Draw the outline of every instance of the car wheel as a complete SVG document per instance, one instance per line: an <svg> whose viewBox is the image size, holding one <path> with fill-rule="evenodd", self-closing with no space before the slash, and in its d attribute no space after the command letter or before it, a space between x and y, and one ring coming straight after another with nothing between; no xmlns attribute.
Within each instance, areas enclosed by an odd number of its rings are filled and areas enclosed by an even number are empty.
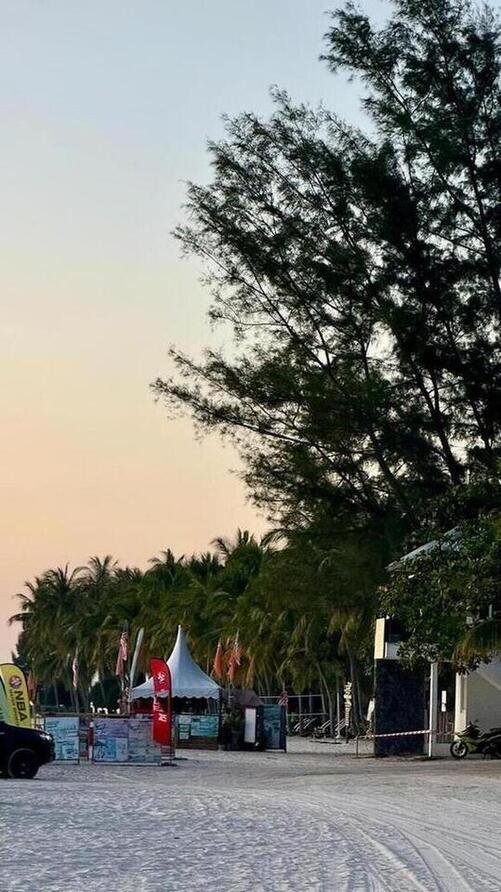
<svg viewBox="0 0 501 892"><path fill-rule="evenodd" d="M30 749L18 749L11 753L8 763L7 769L9 778L28 779L35 777L40 764L36 754Z"/></svg>

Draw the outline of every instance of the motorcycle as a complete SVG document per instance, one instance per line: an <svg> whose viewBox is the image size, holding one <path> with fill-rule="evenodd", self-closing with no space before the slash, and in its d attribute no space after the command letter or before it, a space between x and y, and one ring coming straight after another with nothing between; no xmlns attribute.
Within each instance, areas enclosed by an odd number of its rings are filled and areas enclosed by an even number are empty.
<svg viewBox="0 0 501 892"><path fill-rule="evenodd" d="M484 758L489 755L493 758L501 758L501 728L493 728L487 732L481 733L479 727L471 721L463 731L457 734L457 739L452 742L450 749L451 755L456 759L463 759L469 754L483 754Z"/></svg>

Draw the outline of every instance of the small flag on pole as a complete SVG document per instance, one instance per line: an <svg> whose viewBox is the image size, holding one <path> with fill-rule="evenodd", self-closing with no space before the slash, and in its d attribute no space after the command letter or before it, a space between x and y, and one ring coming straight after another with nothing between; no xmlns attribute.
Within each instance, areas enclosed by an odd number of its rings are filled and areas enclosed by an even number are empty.
<svg viewBox="0 0 501 892"><path fill-rule="evenodd" d="M123 631L120 638L116 667L115 671L115 675L123 678L125 674L125 667L128 656L128 647L129 641L127 632Z"/></svg>
<svg viewBox="0 0 501 892"><path fill-rule="evenodd" d="M233 681L235 676L236 670L241 664L242 649L239 640L239 633L237 632L228 662L228 677L231 683Z"/></svg>
<svg viewBox="0 0 501 892"><path fill-rule="evenodd" d="M31 669L28 674L27 681L28 694L31 701L34 703L36 697L37 685L36 678Z"/></svg>
<svg viewBox="0 0 501 892"><path fill-rule="evenodd" d="M79 677L79 668L78 653L78 649L76 649L74 657L72 663L73 687L76 691L78 689Z"/></svg>
<svg viewBox="0 0 501 892"><path fill-rule="evenodd" d="M215 678L221 679L223 675L223 650L222 646L221 641L219 641L217 647L214 659L212 673Z"/></svg>

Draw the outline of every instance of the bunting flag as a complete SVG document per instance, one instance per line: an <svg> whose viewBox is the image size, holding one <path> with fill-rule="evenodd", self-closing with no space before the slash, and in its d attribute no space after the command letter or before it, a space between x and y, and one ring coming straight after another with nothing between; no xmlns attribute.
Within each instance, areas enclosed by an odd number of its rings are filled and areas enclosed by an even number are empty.
<svg viewBox="0 0 501 892"><path fill-rule="evenodd" d="M129 641L127 632L123 631L120 638L116 664L115 675L124 678L125 674L125 668L128 657L128 649Z"/></svg>
<svg viewBox="0 0 501 892"><path fill-rule="evenodd" d="M165 661L159 658L152 658L150 662L150 669L153 681L154 694L155 694L153 705L153 740L161 746L170 746L172 737L172 691L171 676L169 668ZM163 700L163 703L160 702L160 696Z"/></svg>
<svg viewBox="0 0 501 892"><path fill-rule="evenodd" d="M72 664L73 688L76 690L78 689L79 677L78 649L77 649L74 656Z"/></svg>
<svg viewBox="0 0 501 892"><path fill-rule="evenodd" d="M221 679L223 675L223 650L222 646L221 641L219 641L217 647L214 659L212 673L213 676L218 679Z"/></svg>
<svg viewBox="0 0 501 892"><path fill-rule="evenodd" d="M234 681L236 670L241 664L242 650L239 640L239 633L237 632L228 661L228 677L231 683Z"/></svg>

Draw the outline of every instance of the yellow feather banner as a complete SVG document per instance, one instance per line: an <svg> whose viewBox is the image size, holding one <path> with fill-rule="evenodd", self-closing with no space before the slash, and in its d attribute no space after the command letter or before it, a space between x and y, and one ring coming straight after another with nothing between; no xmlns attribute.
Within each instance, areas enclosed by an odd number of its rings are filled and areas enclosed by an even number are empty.
<svg viewBox="0 0 501 892"><path fill-rule="evenodd" d="M21 669L15 665L5 663L0 665L0 678L3 684L10 715L10 718L6 719L9 723L22 727L31 728L31 723L30 704L25 677Z"/></svg>
<svg viewBox="0 0 501 892"><path fill-rule="evenodd" d="M9 724L13 723L12 722L12 718L10 710L4 683L2 678L0 676L0 720Z"/></svg>

